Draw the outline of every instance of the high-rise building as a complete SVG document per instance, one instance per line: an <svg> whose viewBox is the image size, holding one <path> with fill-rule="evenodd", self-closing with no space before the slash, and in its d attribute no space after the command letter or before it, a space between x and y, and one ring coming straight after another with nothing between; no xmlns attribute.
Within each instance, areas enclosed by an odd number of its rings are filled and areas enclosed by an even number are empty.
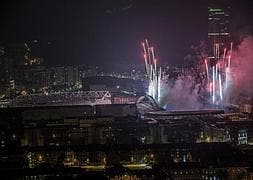
<svg viewBox="0 0 253 180"><path fill-rule="evenodd" d="M224 48L229 47L230 42L231 42L230 17L230 12L231 8L229 2L229 0L209 0L208 3L208 43L211 55L212 53L213 55L213 48L215 44L219 44L220 48Z"/></svg>
<svg viewBox="0 0 253 180"><path fill-rule="evenodd" d="M57 85L65 85L65 75L64 71L65 73L65 69L62 65L62 67L56 67L53 69L54 73L54 83L52 84Z"/></svg>
<svg viewBox="0 0 253 180"><path fill-rule="evenodd" d="M36 83L37 87L44 89L42 88L48 88L51 84L51 75L50 77L51 73L50 70L43 70L45 71L40 71L36 73L37 77L37 80L36 78L37 82Z"/></svg>
<svg viewBox="0 0 253 180"><path fill-rule="evenodd" d="M76 66L70 66L66 67L66 73L65 71L67 78L67 82L66 82L68 86L72 86L77 84L79 81L79 76L78 67Z"/></svg>

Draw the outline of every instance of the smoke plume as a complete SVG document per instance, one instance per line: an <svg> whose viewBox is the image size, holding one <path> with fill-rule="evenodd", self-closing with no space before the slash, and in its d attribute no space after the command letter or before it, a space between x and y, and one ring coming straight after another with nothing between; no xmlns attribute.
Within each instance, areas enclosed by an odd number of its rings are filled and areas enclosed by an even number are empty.
<svg viewBox="0 0 253 180"><path fill-rule="evenodd" d="M201 103L200 96L202 89L201 83L196 83L196 79L194 76L190 75L180 75L174 80L172 80L166 83L162 83L164 91L163 91L161 104L166 106L167 109L176 110L193 110L202 109L203 107L203 103Z"/></svg>
<svg viewBox="0 0 253 180"><path fill-rule="evenodd" d="M207 90L207 83L206 78L201 78L197 72L188 71L188 72L183 73L178 76L173 78L171 77L166 80L168 81L163 80L161 84L162 93L161 96L160 105L164 106L168 109L175 110L197 110L206 108L210 108L210 95ZM224 93L225 98L223 101L224 105L228 103L238 104L243 103L252 103L253 91L253 37L246 37L238 46L233 49L231 60L231 70L230 74L228 87ZM229 55L232 52L228 52Z"/></svg>
<svg viewBox="0 0 253 180"><path fill-rule="evenodd" d="M249 97L253 97L253 37L247 37L243 39L243 40L237 48L233 51L231 63L232 79L232 86L230 97L233 101L238 100L237 96L238 97L242 96Z"/></svg>

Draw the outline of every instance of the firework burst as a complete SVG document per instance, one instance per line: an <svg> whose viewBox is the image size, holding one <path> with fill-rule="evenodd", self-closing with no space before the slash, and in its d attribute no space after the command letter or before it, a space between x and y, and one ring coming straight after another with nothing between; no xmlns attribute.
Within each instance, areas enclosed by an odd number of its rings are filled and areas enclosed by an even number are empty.
<svg viewBox="0 0 253 180"><path fill-rule="evenodd" d="M148 95L152 96L157 102L160 102L161 94L161 80L162 76L161 67L157 67L157 59L155 55L155 51L153 46L150 46L148 40L146 39L142 44L144 56L145 66L146 74L148 81Z"/></svg>

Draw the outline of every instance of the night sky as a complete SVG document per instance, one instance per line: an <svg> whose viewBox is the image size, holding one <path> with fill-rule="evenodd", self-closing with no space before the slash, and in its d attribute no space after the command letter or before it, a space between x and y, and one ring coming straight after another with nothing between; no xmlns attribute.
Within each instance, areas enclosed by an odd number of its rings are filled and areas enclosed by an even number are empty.
<svg viewBox="0 0 253 180"><path fill-rule="evenodd" d="M44 57L46 65L60 65L91 64L116 69L133 67L137 64L143 64L142 55L141 42L145 37L155 46L159 62L175 65L182 64L184 58L187 54L191 45L196 45L202 40L206 40L207 30L207 0L81 0L23 0L1 2L0 13L1 26L0 31L0 44L12 42L27 42L31 48L35 55ZM249 0L243 0L231 3L233 10L233 26L234 35L238 40L247 34L252 34L252 24L253 2Z"/></svg>

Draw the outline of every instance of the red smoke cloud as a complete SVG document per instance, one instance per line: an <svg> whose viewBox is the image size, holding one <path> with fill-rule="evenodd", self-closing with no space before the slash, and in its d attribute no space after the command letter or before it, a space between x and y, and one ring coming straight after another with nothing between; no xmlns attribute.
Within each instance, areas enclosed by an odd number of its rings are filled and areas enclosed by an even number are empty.
<svg viewBox="0 0 253 180"><path fill-rule="evenodd" d="M240 44L233 52L232 57L231 63L232 79L232 86L230 97L235 100L236 99L241 95L247 96L249 97L253 97L253 37L246 37Z"/></svg>

